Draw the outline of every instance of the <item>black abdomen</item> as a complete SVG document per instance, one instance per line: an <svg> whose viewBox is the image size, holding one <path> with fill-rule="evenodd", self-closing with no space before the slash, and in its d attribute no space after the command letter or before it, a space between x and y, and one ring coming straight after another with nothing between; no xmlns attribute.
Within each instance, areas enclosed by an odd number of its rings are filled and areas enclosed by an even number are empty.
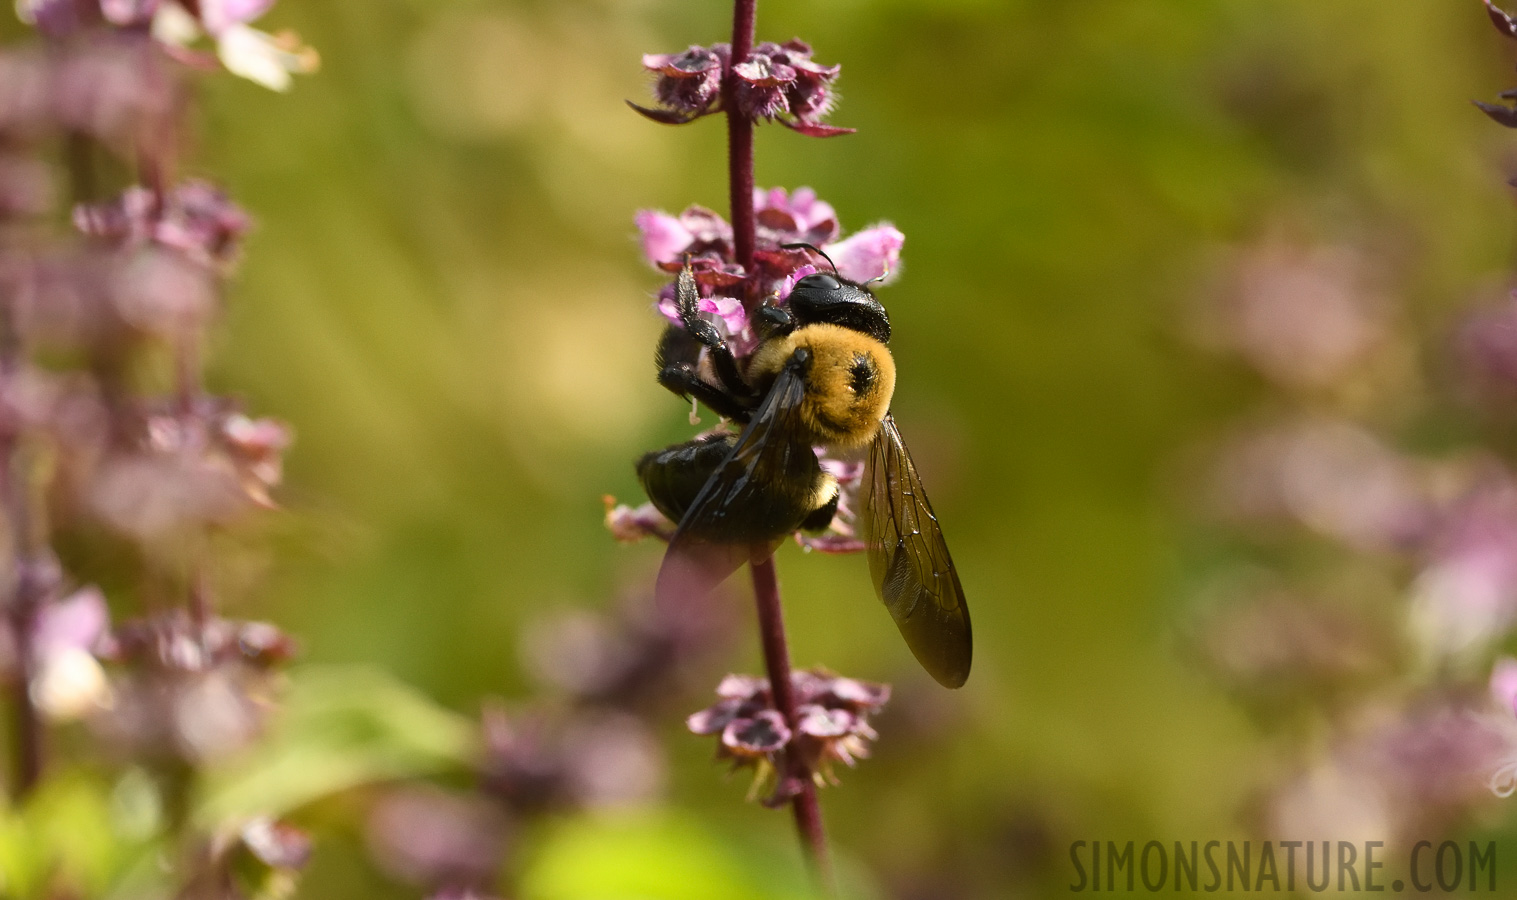
<svg viewBox="0 0 1517 900"><path fill-rule="evenodd" d="M828 481L809 446L796 444L766 467L741 472L742 462L727 462L739 436L725 434L708 436L645 454L636 464L637 474L649 499L665 516L689 530L691 535L709 541L736 543L772 540L800 528L819 530L830 523L839 499L834 481L832 493L822 496ZM709 482L715 491L703 502L697 521L685 523L685 516Z"/></svg>
<svg viewBox="0 0 1517 900"><path fill-rule="evenodd" d="M708 479L730 452L737 438L735 434L716 434L644 454L636 463L636 472L650 501L671 521L678 524Z"/></svg>

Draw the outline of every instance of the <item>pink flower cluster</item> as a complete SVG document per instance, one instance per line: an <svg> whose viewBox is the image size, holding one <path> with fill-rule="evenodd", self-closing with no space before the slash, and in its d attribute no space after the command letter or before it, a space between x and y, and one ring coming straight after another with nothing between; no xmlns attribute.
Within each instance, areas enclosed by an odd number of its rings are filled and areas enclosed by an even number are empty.
<svg viewBox="0 0 1517 900"><path fill-rule="evenodd" d="M718 757L733 760L734 768L753 767L756 772L751 799L776 770L780 752L799 753L819 783L837 783L832 766L837 761L851 767L869 754L869 743L878 736L869 724L869 717L881 711L890 698L890 686L843 677L820 669L793 672L791 679L796 697L796 724L793 730L774 705L767 679L731 674L717 686L718 703L688 717L686 726L696 735L719 735ZM787 802L794 787L780 783L769 804Z"/></svg>
<svg viewBox="0 0 1517 900"><path fill-rule="evenodd" d="M797 38L782 44L764 42L755 47L745 60L733 66L730 44L721 43L708 47L694 46L679 54L648 54L643 57L643 67L658 76L653 90L662 108L654 111L632 104L641 113L665 124L682 124L722 110L723 82L730 80L732 102L737 112L748 119L778 121L797 131L812 136L832 136L853 131L821 123L820 119L830 112L836 99L831 86L840 72L840 65L826 66L812 61L812 48Z"/></svg>
<svg viewBox="0 0 1517 900"><path fill-rule="evenodd" d="M879 223L840 240L841 226L832 205L818 198L813 190L803 186L792 193L780 188L754 190L757 229L756 271L746 272L734 259L731 226L714 211L693 205L677 216L660 211L643 210L634 217L642 236L642 250L649 263L664 271L676 274L688 258L702 295L701 310L719 319L740 358L753 349L755 342L746 311L765 297L783 303L799 279L818 271L813 253L803 248L788 248L783 245L805 243L822 250L837 266L838 275L857 283L889 279L899 271L904 235L890 223ZM673 302L673 282L660 293L659 310L672 322L678 321Z"/></svg>

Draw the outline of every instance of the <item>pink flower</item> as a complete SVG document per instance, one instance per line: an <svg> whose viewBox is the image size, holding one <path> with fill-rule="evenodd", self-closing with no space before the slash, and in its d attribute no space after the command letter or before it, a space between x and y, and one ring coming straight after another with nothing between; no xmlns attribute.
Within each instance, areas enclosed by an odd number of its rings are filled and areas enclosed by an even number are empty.
<svg viewBox="0 0 1517 900"><path fill-rule="evenodd" d="M229 28L249 23L261 17L273 6L274 0L199 0L200 18L207 32L213 35L224 34Z"/></svg>
<svg viewBox="0 0 1517 900"><path fill-rule="evenodd" d="M1489 689L1492 696L1503 708L1517 712L1517 659L1510 657L1503 657L1497 661L1490 676Z"/></svg>
<svg viewBox="0 0 1517 900"><path fill-rule="evenodd" d="M701 298L698 304L699 311L715 316L723 322L729 336L741 335L747 328L748 320L741 301L726 297ZM659 311L673 323L678 324L680 320L673 299L661 299L658 304Z"/></svg>
<svg viewBox="0 0 1517 900"><path fill-rule="evenodd" d="M644 210L637 213L633 221L642 233L643 251L649 262L658 267L679 267L685 255L713 254L721 259L730 261L732 237L731 226L716 213L703 207L692 205L676 217L660 211Z"/></svg>
<svg viewBox="0 0 1517 900"><path fill-rule="evenodd" d="M113 25L124 27L137 27L150 22L159 5L158 0L100 0L99 6L104 18Z"/></svg>
<svg viewBox="0 0 1517 900"><path fill-rule="evenodd" d="M626 543L636 542L648 537L653 537L666 541L672 538L677 524L671 522L650 503L646 503L636 508L617 503L614 497L607 495L603 498L606 510L604 522L606 527L616 540Z"/></svg>
<svg viewBox="0 0 1517 900"><path fill-rule="evenodd" d="M802 242L820 246L834 240L841 230L834 208L819 199L813 189L803 186L788 194L783 188L762 189L755 187L754 202L760 241L770 240L776 245Z"/></svg>
<svg viewBox="0 0 1517 900"><path fill-rule="evenodd" d="M701 294L699 312L722 320L733 354L740 359L750 355L760 342L740 298L785 301L799 279L822 270L816 254L804 248L786 248L792 244L808 244L828 254L836 263L838 274L853 281L866 282L897 271L904 235L891 225L881 224L833 244L842 230L834 208L807 186L788 191L783 188L755 189L756 249L752 272L735 263L732 227L714 211L693 205L677 216L654 210L641 210L635 217L645 257L652 265L666 272L678 272L688 261ZM674 303L675 287L671 282L658 293L657 309L672 322L679 323Z"/></svg>
<svg viewBox="0 0 1517 900"><path fill-rule="evenodd" d="M1426 565L1413 583L1411 614L1414 631L1422 640L1426 649L1440 656L1461 656L1481 651L1506 634L1517 620L1517 489L1517 484L1505 472L1489 473L1453 504L1440 526Z"/></svg>
<svg viewBox="0 0 1517 900"><path fill-rule="evenodd" d="M898 274L900 266L900 253L904 243L904 234L889 223L882 223L859 232L840 242L822 247L837 266L839 274L850 280L863 283L878 279L889 282Z"/></svg>
<svg viewBox="0 0 1517 900"><path fill-rule="evenodd" d="M111 691L94 651L109 627L109 616L104 597L96 587L86 587L68 597L45 606L40 613L33 638L36 672L29 686L29 692L34 702L46 715L55 720L75 719L110 703Z"/></svg>
<svg viewBox="0 0 1517 900"><path fill-rule="evenodd" d="M676 261L694 239L690 231L682 225L678 218L657 210L642 210L637 213L634 219L636 225L642 234L642 249L645 257L654 264Z"/></svg>
<svg viewBox="0 0 1517 900"><path fill-rule="evenodd" d="M179 252L189 259L204 266L228 266L235 260L243 237L251 226L251 219L218 188L204 181L190 180L176 186L161 197L145 187L131 185L113 200L76 206L73 212L74 225L83 233L124 249L137 249L150 242Z"/></svg>
<svg viewBox="0 0 1517 900"><path fill-rule="evenodd" d="M186 48L203 34L208 36L217 44L217 54L227 71L277 91L286 91L292 86L292 74L312 73L319 67L319 57L315 50L302 44L292 33L273 35L251 28L248 23L262 16L273 5L273 0L199 0L195 14L177 0L166 0L158 4L152 18L152 32L159 41L171 48Z"/></svg>
<svg viewBox="0 0 1517 900"><path fill-rule="evenodd" d="M773 704L767 679L730 674L717 686L718 703L687 717L687 727L697 735L719 735L718 759L731 759L735 768L751 767L756 770L750 800L768 778L776 773L777 755L788 746L802 758L815 778L836 783L831 764L838 761L850 767L869 754L869 742L878 738L867 719L881 710L890 698L890 685L859 681L818 669L791 672L798 725L793 732ZM780 783L768 804L783 801L787 785Z"/></svg>
<svg viewBox="0 0 1517 900"><path fill-rule="evenodd" d="M776 298L781 301L788 299L796 284L802 279L821 270L815 265L807 264L801 266L788 274L778 285L775 289Z"/></svg>
<svg viewBox="0 0 1517 900"><path fill-rule="evenodd" d="M35 652L43 657L73 649L91 651L109 628L109 614L104 597L100 590L92 586L80 590L66 598L46 606L39 616L33 640Z"/></svg>

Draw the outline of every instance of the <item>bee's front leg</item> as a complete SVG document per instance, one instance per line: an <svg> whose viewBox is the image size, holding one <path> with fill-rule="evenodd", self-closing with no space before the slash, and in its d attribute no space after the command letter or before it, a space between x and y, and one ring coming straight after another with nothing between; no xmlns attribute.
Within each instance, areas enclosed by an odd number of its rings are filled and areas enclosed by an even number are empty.
<svg viewBox="0 0 1517 900"><path fill-rule="evenodd" d="M693 398L706 406L720 416L745 424L750 419L751 407L743 401L728 394L716 386L706 382L687 362L667 365L659 372L658 381L667 389L684 398Z"/></svg>
<svg viewBox="0 0 1517 900"><path fill-rule="evenodd" d="M687 263L677 279L675 304L684 331L708 351L714 372L726 391L736 397L750 399L754 398L754 392L743 377L736 360L720 329L712 322L702 317L699 310L699 292L691 269Z"/></svg>

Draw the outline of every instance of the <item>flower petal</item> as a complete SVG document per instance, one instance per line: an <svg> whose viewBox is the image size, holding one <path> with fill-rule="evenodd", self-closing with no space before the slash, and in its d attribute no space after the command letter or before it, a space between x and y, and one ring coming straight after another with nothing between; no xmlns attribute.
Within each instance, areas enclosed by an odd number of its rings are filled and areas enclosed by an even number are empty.
<svg viewBox="0 0 1517 900"><path fill-rule="evenodd" d="M786 300L793 290L797 282L806 276L817 273L819 270L815 265L807 264L801 266L786 276L776 289L778 299L782 301Z"/></svg>
<svg viewBox="0 0 1517 900"><path fill-rule="evenodd" d="M746 312L741 301L733 298L723 297L703 298L698 305L702 312L714 314L720 318L725 326L729 335L737 335L742 333L748 328L748 320Z"/></svg>
<svg viewBox="0 0 1517 900"><path fill-rule="evenodd" d="M814 137L832 137L856 133L857 129L849 127L834 126L801 119L794 120L780 119L781 124L802 135Z"/></svg>
<svg viewBox="0 0 1517 900"><path fill-rule="evenodd" d="M727 725L722 734L721 743L730 749L751 754L765 754L780 750L791 740L792 733L778 712L771 710L764 710L749 718L736 720Z"/></svg>
<svg viewBox="0 0 1517 900"><path fill-rule="evenodd" d="M200 16L206 29L210 34L218 36L230 28L239 25L244 25L261 17L272 7L274 0L199 0Z"/></svg>
<svg viewBox="0 0 1517 900"><path fill-rule="evenodd" d="M119 27L134 27L151 21L154 17L159 0L101 0L100 5L101 12L107 21Z"/></svg>
<svg viewBox="0 0 1517 900"><path fill-rule="evenodd" d="M884 706L890 699L891 691L890 685L863 681L839 676L833 679L828 686L828 691L839 700L858 709L876 711Z"/></svg>
<svg viewBox="0 0 1517 900"><path fill-rule="evenodd" d="M105 632L109 624L109 614L105 599L99 589L92 586L79 590L69 597L45 607L39 616L34 637L35 648L39 655L44 657L72 649L89 651Z"/></svg>
<svg viewBox="0 0 1517 900"><path fill-rule="evenodd" d="M856 722L856 717L849 711L842 709L828 709L818 705L811 704L798 708L797 713L798 718L797 731L814 737L827 738L839 737L852 731Z"/></svg>
<svg viewBox="0 0 1517 900"><path fill-rule="evenodd" d="M228 71L276 91L287 91L292 85L291 74L314 72L319 62L314 51L289 40L276 37L240 24L228 26L217 37L218 55Z"/></svg>
<svg viewBox="0 0 1517 900"><path fill-rule="evenodd" d="M733 674L725 676L716 688L717 696L723 698L737 698L745 700L751 700L767 694L768 684L767 680L750 676Z"/></svg>
<svg viewBox="0 0 1517 900"><path fill-rule="evenodd" d="M691 715L686 720L687 728L693 733L699 735L709 735L724 731L735 719L744 702L738 698L729 698Z"/></svg>
<svg viewBox="0 0 1517 900"><path fill-rule="evenodd" d="M661 124L674 125L686 124L709 113L677 110L650 109L629 101L625 101L627 105L644 117Z"/></svg>
<svg viewBox="0 0 1517 900"><path fill-rule="evenodd" d="M178 47L188 46L201 36L202 30L197 19L177 2L163 2L158 6L151 23L151 31L153 38L163 44Z"/></svg>
<svg viewBox="0 0 1517 900"><path fill-rule="evenodd" d="M653 210L641 210L634 216L634 221L642 236L642 247L645 257L653 264L676 262L694 240L694 235L679 219L664 212Z"/></svg>
<svg viewBox="0 0 1517 900"><path fill-rule="evenodd" d="M1517 659L1510 657L1504 657L1497 661L1490 676L1489 689L1492 696L1505 709L1517 712Z"/></svg>
<svg viewBox="0 0 1517 900"><path fill-rule="evenodd" d="M85 650L74 647L44 657L39 671L30 684L29 692L33 701L49 718L61 721L79 718L94 709L110 705L111 691L104 672L97 659Z"/></svg>
<svg viewBox="0 0 1517 900"><path fill-rule="evenodd" d="M904 243L904 234L888 223L883 223L861 231L838 243L827 245L824 250L837 266L839 274L850 280L862 283L883 278L888 284L898 272L900 265L900 253Z"/></svg>

